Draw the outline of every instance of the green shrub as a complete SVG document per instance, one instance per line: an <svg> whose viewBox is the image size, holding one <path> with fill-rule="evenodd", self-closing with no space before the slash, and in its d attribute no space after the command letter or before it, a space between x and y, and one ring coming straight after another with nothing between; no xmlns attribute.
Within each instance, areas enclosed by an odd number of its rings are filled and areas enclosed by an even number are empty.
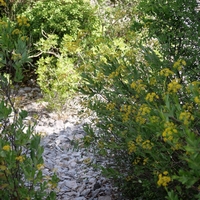
<svg viewBox="0 0 200 200"><path fill-rule="evenodd" d="M42 174L42 170L44 166L42 155L44 149L40 145L40 140L41 136L33 133L33 126L28 126L26 130L25 126L24 121L27 115L26 111L22 111L18 113L13 115L13 121L9 123L8 121L11 117L12 112L16 111L10 106L6 106L7 102L2 100L0 104L0 124L1 128L0 147L0 193L2 199L9 199L13 200L15 199L19 200L24 199L55 199L56 196L53 190L56 186L57 182L57 178L55 174L51 177L46 177Z"/></svg>
<svg viewBox="0 0 200 200"><path fill-rule="evenodd" d="M98 28L98 21L94 14L94 11L88 2L83 0L73 0L75 1L67 0L56 0L58 1L50 0L46 0L42 1L37 1L30 7L24 12L25 16L30 20L30 30L29 34L31 34L32 39L32 43L37 42L42 36L42 32L49 34L55 34L59 36L60 42L64 34L68 34L72 36L76 36L79 29L86 30L92 32Z"/></svg>
<svg viewBox="0 0 200 200"><path fill-rule="evenodd" d="M30 60L28 56L29 50L27 43L28 37L24 35L24 29L29 25L26 18L17 17L17 22L13 22L6 18L4 18L0 19L0 69L2 73L6 73L11 75L13 81L19 82L17 81L22 81L23 76L23 72L26 70L27 63L31 61Z"/></svg>
<svg viewBox="0 0 200 200"><path fill-rule="evenodd" d="M22 199L55 199L55 192L53 191L56 186L57 178L55 174L51 177L45 177L42 173L42 169L44 166L43 158L42 157L43 149L40 145L41 136L34 133L34 125L26 125L25 122L27 115L27 111L20 111L15 105L14 96L17 92L16 90L14 95L10 93L13 87L13 82L17 83L21 82L23 78L22 71L23 64L29 61L26 43L24 39L12 25L12 23L4 19L0 21L1 36L0 34L0 64L1 69L0 78L0 178L0 193L1 199L21 200Z"/></svg>
<svg viewBox="0 0 200 200"><path fill-rule="evenodd" d="M77 47L73 45L72 37L68 36L70 35L65 35L59 49L59 53L55 51L58 45L58 36L54 35L49 35L46 40L42 39L37 44L39 50L44 56L41 57L37 63L38 65L37 73L38 75L37 81L42 91L45 100L49 103L47 107L51 110L60 110L65 103L67 99L71 98L75 92L78 86L80 78L79 74L75 68L75 63L74 59L69 57L69 53L73 54L73 47L75 52Z"/></svg>
<svg viewBox="0 0 200 200"><path fill-rule="evenodd" d="M152 31L158 31L158 37L154 36L158 39L159 44L150 45L153 50L147 47L141 47L127 38L103 42L104 39L97 40L93 48L87 54L88 60L93 61L90 65L87 63L81 66L83 80L85 84L81 89L82 93L88 95L87 104L88 108L95 112L97 116L93 124L85 127L87 134L84 139L84 143L93 147L94 151L107 159L109 164L105 167L101 166L102 171L108 176L113 178L122 191L126 199L161 199L166 198L171 200L182 199L199 199L200 174L198 168L200 162L199 149L200 141L199 134L199 109L200 99L199 88L200 84L198 75L193 72L198 72L199 67L197 50L184 45L180 47L180 52L175 51L168 54L168 48L167 44L173 48L176 42L172 44L159 37L159 30L155 29ZM182 41L189 41L192 43L198 43L198 38L193 38L191 34L189 39L181 34ZM187 54L181 53L183 49L187 47L191 53L192 57ZM193 59L197 68L190 67ZM137 34L133 35L132 40L137 40ZM166 17L166 23L171 21ZM153 41L151 34L149 40ZM145 8L151 10L151 7ZM174 35L175 41L177 35Z"/></svg>

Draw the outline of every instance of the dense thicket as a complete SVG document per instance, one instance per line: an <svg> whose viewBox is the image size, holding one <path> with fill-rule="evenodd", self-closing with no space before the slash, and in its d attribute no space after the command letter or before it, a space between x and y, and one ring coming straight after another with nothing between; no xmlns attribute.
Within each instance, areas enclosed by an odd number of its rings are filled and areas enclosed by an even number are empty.
<svg viewBox="0 0 200 200"><path fill-rule="evenodd" d="M78 93L84 95L83 101L88 111L96 114L93 123L85 126L86 135L83 141L85 146L92 147L94 153L104 157L108 162L108 166L97 166L104 174L113 179L126 199L166 199L170 200L187 199L199 199L200 172L199 170L200 156L199 152L200 138L199 108L200 104L199 59L199 15L196 0L172 0L168 2L164 0L114 1L96 1L95 5L91 6L88 1L80 0L73 1L67 0L23 1L7 1L1 0L0 43L1 95L2 101L1 106L5 113L0 113L0 122L3 127L0 140L0 172L3 177L8 176L12 177L6 169L7 165L16 172L16 168L23 167L21 173L28 178L34 178L42 165L41 150L37 159L33 156L29 159L22 155L20 149L25 144L24 140L16 145L13 141L19 139L15 131L15 127L19 127L20 138L24 137L23 124L25 113L19 114L11 128L7 129L6 120L15 109L14 104L9 96L10 87L13 82L21 82L33 72L37 74L37 82L42 90L45 100L49 102L49 109L61 108L67 99ZM13 191L13 199L18 197L13 185L8 184L9 179L2 179L0 192L7 198L8 193L3 191ZM48 186L44 182L38 195L54 199L55 192L49 194L42 191ZM23 164L25 158L30 165L35 162L34 173L29 174ZM32 141L30 148L36 153L35 146L40 139L26 139ZM38 173L36 182L42 179L42 173ZM53 177L52 187L55 187L56 177ZM29 196L34 198L34 191ZM13 160L10 166L8 160ZM30 132L26 135L32 137ZM9 109L5 106L10 104ZM27 189L24 194L28 194Z"/></svg>

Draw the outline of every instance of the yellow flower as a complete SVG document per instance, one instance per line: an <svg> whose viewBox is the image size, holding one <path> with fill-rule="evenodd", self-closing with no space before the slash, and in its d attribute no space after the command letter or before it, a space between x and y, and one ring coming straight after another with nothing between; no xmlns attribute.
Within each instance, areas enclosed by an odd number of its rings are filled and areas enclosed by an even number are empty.
<svg viewBox="0 0 200 200"><path fill-rule="evenodd" d="M143 165L146 165L147 161L148 163L148 158L145 158L143 161Z"/></svg>
<svg viewBox="0 0 200 200"><path fill-rule="evenodd" d="M165 68L160 71L160 75L163 76L167 77L171 75L175 75L173 74L175 73L168 68Z"/></svg>
<svg viewBox="0 0 200 200"><path fill-rule="evenodd" d="M0 0L0 6L2 6L6 7L7 5L5 1L4 0Z"/></svg>
<svg viewBox="0 0 200 200"><path fill-rule="evenodd" d="M143 124L145 124L146 120L146 119L138 114L136 117L136 122L142 125Z"/></svg>
<svg viewBox="0 0 200 200"><path fill-rule="evenodd" d="M12 32L13 35L17 34L15 35L17 35L21 33L22 32L18 29L14 29Z"/></svg>
<svg viewBox="0 0 200 200"><path fill-rule="evenodd" d="M132 82L130 86L131 86L132 90L133 89L138 93L139 93L144 90L145 90L146 86L146 85L142 83L144 82L140 79L135 82Z"/></svg>
<svg viewBox="0 0 200 200"><path fill-rule="evenodd" d="M127 183L129 181L134 177L130 176L127 176L126 179Z"/></svg>
<svg viewBox="0 0 200 200"><path fill-rule="evenodd" d="M152 77L154 78L150 78L150 80L149 84L151 85L155 85L156 83L156 78Z"/></svg>
<svg viewBox="0 0 200 200"><path fill-rule="evenodd" d="M192 111L193 109L193 105L190 103L185 103L185 105L183 105L183 108L188 111ZM200 104L200 101L199 102Z"/></svg>
<svg viewBox="0 0 200 200"><path fill-rule="evenodd" d="M122 116L122 120L123 122L127 122L129 119L129 115L131 114L132 110L132 109L131 105L124 105L120 108L120 112L123 112Z"/></svg>
<svg viewBox="0 0 200 200"><path fill-rule="evenodd" d="M133 162L133 163L131 164L136 165L140 162L141 158L139 157L137 157Z"/></svg>
<svg viewBox="0 0 200 200"><path fill-rule="evenodd" d="M172 80L168 85L168 92L171 93L177 93L178 91L179 90L180 90L182 86L177 82L180 82L176 79Z"/></svg>
<svg viewBox="0 0 200 200"><path fill-rule="evenodd" d="M159 117L157 116L151 116L150 119L151 124L152 123L156 123L159 122Z"/></svg>
<svg viewBox="0 0 200 200"><path fill-rule="evenodd" d="M186 65L186 62L184 60L180 59L178 60L174 63L173 68L178 69L179 71L183 68L181 67Z"/></svg>
<svg viewBox="0 0 200 200"><path fill-rule="evenodd" d="M22 16L17 16L17 22L19 26L23 26L24 25L28 27L31 25L28 23L28 19L26 17Z"/></svg>
<svg viewBox="0 0 200 200"><path fill-rule="evenodd" d="M0 170L5 171L7 168L5 165L0 165Z"/></svg>
<svg viewBox="0 0 200 200"><path fill-rule="evenodd" d="M115 108L116 104L114 103L108 103L106 107L107 110L113 110Z"/></svg>
<svg viewBox="0 0 200 200"><path fill-rule="evenodd" d="M180 118L181 122L182 120L184 125L188 125L190 122L191 121L195 120L194 119L194 118L190 112L186 111L185 112L181 112L179 116L179 120Z"/></svg>
<svg viewBox="0 0 200 200"><path fill-rule="evenodd" d="M164 175L168 175L168 171L164 171L163 173Z"/></svg>
<svg viewBox="0 0 200 200"><path fill-rule="evenodd" d="M163 139L165 142L170 141L172 141L175 134L179 133L178 132L176 128L176 125L174 123L170 122L166 122L164 126L165 128L165 129L162 134Z"/></svg>
<svg viewBox="0 0 200 200"><path fill-rule="evenodd" d="M44 164L39 164L36 166L38 170L40 170L44 168Z"/></svg>
<svg viewBox="0 0 200 200"><path fill-rule="evenodd" d="M170 148L173 150L177 150L181 149L182 145L181 143L177 143L172 147Z"/></svg>
<svg viewBox="0 0 200 200"><path fill-rule="evenodd" d="M167 177L168 173L167 171L164 171L163 174L159 174L158 177L158 181L157 182L158 186L161 186L166 187L171 180L171 179L168 175Z"/></svg>
<svg viewBox="0 0 200 200"><path fill-rule="evenodd" d="M142 104L140 108L139 107L139 111L140 115L145 116L145 115L150 113L151 110L152 109L145 104Z"/></svg>
<svg viewBox="0 0 200 200"><path fill-rule="evenodd" d="M199 97L196 96L194 99L194 101L196 104L200 104L200 100Z"/></svg>
<svg viewBox="0 0 200 200"><path fill-rule="evenodd" d="M142 139L141 135L138 135L136 139L136 143L139 144L141 143L143 139Z"/></svg>
<svg viewBox="0 0 200 200"><path fill-rule="evenodd" d="M5 145L4 147L3 145L3 150L6 151L10 151L11 147L9 145Z"/></svg>
<svg viewBox="0 0 200 200"><path fill-rule="evenodd" d="M159 99L159 96L154 92L152 93L148 93L145 99L150 102L153 102L155 98L156 99Z"/></svg>
<svg viewBox="0 0 200 200"><path fill-rule="evenodd" d="M134 142L133 141L129 141L128 144L128 154L132 154L131 153L136 151L136 147Z"/></svg>
<svg viewBox="0 0 200 200"><path fill-rule="evenodd" d="M24 161L22 160L26 159L22 156L19 156L15 158L17 161L22 162Z"/></svg>
<svg viewBox="0 0 200 200"><path fill-rule="evenodd" d="M142 144L142 148L145 149L151 150L153 146L153 143L150 142L150 140L145 140Z"/></svg>

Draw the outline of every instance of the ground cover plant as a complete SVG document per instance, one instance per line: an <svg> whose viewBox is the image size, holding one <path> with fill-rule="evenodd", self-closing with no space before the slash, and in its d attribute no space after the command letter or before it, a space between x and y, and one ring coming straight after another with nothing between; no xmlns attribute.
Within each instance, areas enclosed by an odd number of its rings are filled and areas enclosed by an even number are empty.
<svg viewBox="0 0 200 200"><path fill-rule="evenodd" d="M0 18L0 71L1 69L0 78L0 198L3 199L19 200L24 199L55 199L56 195L55 190L57 182L57 178L55 174L51 177L46 177L41 173L44 166L43 158L42 157L43 149L40 145L41 136L34 133L34 126L25 122L27 115L27 111L17 109L15 98L17 94L17 89L14 89L14 84L20 83L23 79L23 65L30 61L26 38L23 35L23 28L20 30L16 28L17 24L6 18Z"/></svg>
<svg viewBox="0 0 200 200"><path fill-rule="evenodd" d="M198 22L199 14L196 10L196 1L173 1L169 4L162 1L141 1L138 7L138 17L132 27L132 39L141 42L135 43L126 37L111 39L100 38L89 53L91 60L98 57L98 61L81 67L82 75L85 85L81 88L83 93L89 96L87 105L97 116L92 126L88 125L85 128L87 134L84 139L85 145L93 146L94 152L103 156L110 161L107 166L100 166L105 175L114 179L127 199L168 199L172 200L185 199L199 199L200 174L198 168L200 161L199 147L200 143L199 104L200 93L199 86L199 27ZM148 33L144 39L137 37L144 28ZM154 45L148 45L151 40Z"/></svg>

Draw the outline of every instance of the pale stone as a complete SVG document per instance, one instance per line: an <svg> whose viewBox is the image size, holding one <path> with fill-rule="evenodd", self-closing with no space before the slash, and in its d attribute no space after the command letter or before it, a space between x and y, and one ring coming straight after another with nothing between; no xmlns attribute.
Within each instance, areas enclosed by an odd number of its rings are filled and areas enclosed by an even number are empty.
<svg viewBox="0 0 200 200"><path fill-rule="evenodd" d="M111 200L111 197L109 196L102 196L98 197L98 200Z"/></svg>

